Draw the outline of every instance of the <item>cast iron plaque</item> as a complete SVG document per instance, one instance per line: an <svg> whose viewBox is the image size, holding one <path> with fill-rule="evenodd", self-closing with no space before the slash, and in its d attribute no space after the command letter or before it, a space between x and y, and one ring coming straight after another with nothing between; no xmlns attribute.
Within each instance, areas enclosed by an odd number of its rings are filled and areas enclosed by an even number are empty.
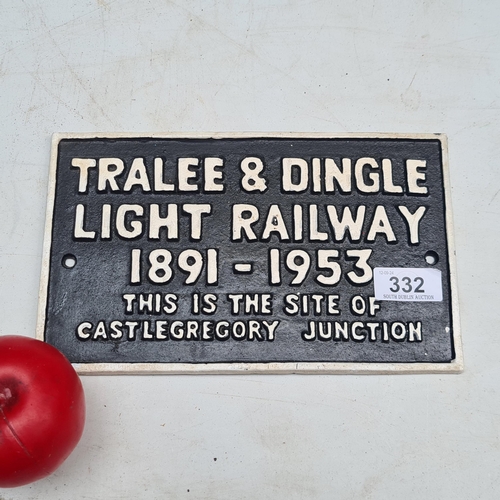
<svg viewBox="0 0 500 500"><path fill-rule="evenodd" d="M455 281L445 139L443 135L327 135L277 134L270 136L244 134L222 135L169 136L79 135L54 135L37 336L61 350L80 372L332 372L461 371L462 363Z"/></svg>

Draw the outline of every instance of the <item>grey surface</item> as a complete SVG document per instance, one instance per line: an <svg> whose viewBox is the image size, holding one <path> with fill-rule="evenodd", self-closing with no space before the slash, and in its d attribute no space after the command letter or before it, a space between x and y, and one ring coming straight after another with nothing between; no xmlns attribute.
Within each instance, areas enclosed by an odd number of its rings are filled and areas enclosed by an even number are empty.
<svg viewBox="0 0 500 500"><path fill-rule="evenodd" d="M1 127L0 146L0 281L1 333L34 335L51 135L54 131L206 131L445 132L448 136L465 362L465 371L462 375L354 376L232 376L84 377L88 406L87 428L79 447L55 475L31 486L0 492L2 499L140 499L163 498L220 499L286 498L351 499L425 498L496 499L499 490L500 440L498 305L500 181L498 174L500 50L498 20L500 9L497 1L446 1L264 2L134 2L125 0L88 2L1 1L0 98Z"/></svg>

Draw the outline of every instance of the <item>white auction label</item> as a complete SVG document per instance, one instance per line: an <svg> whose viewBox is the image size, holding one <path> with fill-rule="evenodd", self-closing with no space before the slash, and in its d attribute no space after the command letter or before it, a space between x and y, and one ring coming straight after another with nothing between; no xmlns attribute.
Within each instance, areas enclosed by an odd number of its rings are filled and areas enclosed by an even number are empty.
<svg viewBox="0 0 500 500"><path fill-rule="evenodd" d="M375 298L379 300L416 302L417 301L442 301L442 276L440 270L428 268L374 268L374 280Z"/></svg>

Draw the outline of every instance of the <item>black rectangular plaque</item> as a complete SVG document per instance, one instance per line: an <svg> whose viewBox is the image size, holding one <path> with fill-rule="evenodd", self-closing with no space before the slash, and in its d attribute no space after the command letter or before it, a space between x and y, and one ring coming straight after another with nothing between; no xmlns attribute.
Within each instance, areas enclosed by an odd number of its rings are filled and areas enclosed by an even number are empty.
<svg viewBox="0 0 500 500"><path fill-rule="evenodd" d="M462 370L445 139L442 135L373 135L231 134L147 136L55 134L53 144L37 336L61 350L81 373L96 372L357 372L456 372Z"/></svg>

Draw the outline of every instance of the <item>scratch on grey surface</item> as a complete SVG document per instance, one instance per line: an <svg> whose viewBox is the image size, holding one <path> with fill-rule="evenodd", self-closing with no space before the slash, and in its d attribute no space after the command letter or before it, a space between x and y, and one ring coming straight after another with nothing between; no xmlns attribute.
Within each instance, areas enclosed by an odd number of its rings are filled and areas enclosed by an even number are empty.
<svg viewBox="0 0 500 500"><path fill-rule="evenodd" d="M419 70L422 60L423 54L420 58L419 62L411 80L408 86L404 92L400 94L401 101L406 107L416 111L420 105L421 93L417 90L411 88L415 80L417 74Z"/></svg>
<svg viewBox="0 0 500 500"><path fill-rule="evenodd" d="M82 80L72 67L57 41L53 38L52 31L55 28L49 28L45 20L43 11L39 8L38 13L38 17L45 30L45 35L52 43L59 53L63 61L64 65L74 79L81 87L104 117L109 121L112 126L116 127L116 125L103 108L97 101L91 91L87 88ZM56 99L57 99L58 103L65 104L60 97L53 92L49 91L48 87L44 84L37 74L38 70L29 73L43 86L46 91ZM73 108L66 106L74 112L78 112ZM27 8L25 0L23 2ZM36 39L32 39L33 42ZM84 117L80 114L82 118Z"/></svg>
<svg viewBox="0 0 500 500"><path fill-rule="evenodd" d="M362 70L358 52L357 48L356 39L356 30L353 30L353 34L352 32L353 38L353 45L355 52L356 59L358 68L359 71L361 76L363 76L363 70Z"/></svg>
<svg viewBox="0 0 500 500"><path fill-rule="evenodd" d="M27 44L31 44L41 38L45 37L47 34L43 33L17 43L5 51L0 53L0 56L4 56ZM74 23L99 11L103 11L101 7L94 9L93 10L69 20L59 25L53 27L48 30L52 32L56 30L67 25ZM109 0L107 4L108 6L120 0ZM26 0L22 0L27 10L30 10L30 6L26 5Z"/></svg>
<svg viewBox="0 0 500 500"><path fill-rule="evenodd" d="M16 256L29 257L35 257L37 258L41 255L37 254L19 253L6 253L0 252L0 257L7 256L11 256L18 257Z"/></svg>
<svg viewBox="0 0 500 500"><path fill-rule="evenodd" d="M273 402L296 405L307 406L313 406L329 408L337 408L337 405L332 405L321 402L317 402L289 400L285 400L271 397L267 397L245 396L237 394L227 394L219 392L215 393L204 392L200 394L211 395L233 398L239 398L247 400L263 401L268 402ZM364 406L370 409L375 407L374 405L370 405L354 399L344 398L336 395L336 399L341 399L348 402L353 403Z"/></svg>
<svg viewBox="0 0 500 500"><path fill-rule="evenodd" d="M171 54L175 54L176 51L180 42L180 37L175 37L170 47L159 52L156 51L150 55L150 64L153 65L153 61L155 61L158 57L162 57L164 60L162 65L159 94L163 96L165 86L168 79L168 74L170 70L168 63ZM161 113L161 99L158 99L154 114L153 120L156 125L161 127L163 122L163 117ZM132 96L133 89L131 89L131 98Z"/></svg>
<svg viewBox="0 0 500 500"><path fill-rule="evenodd" d="M72 112L75 113L83 119L84 117L78 110L71 106L66 102L48 86L44 83L42 79L36 74L36 71L32 71L28 70L25 66L23 66L38 85L39 85L52 97L60 104Z"/></svg>
<svg viewBox="0 0 500 500"><path fill-rule="evenodd" d="M278 402L288 404L292 404L297 405L297 404L305 406L309 405L309 403L290 400L284 400L273 398L260 397L250 396L244 396L236 394L213 393L207 393L205 392L201 394L209 395L213 395L225 397L236 398L240 398L250 400L254 400L270 402ZM330 406L326 405L322 404L322 406Z"/></svg>
<svg viewBox="0 0 500 500"><path fill-rule="evenodd" d="M83 18L91 15L95 13L95 12L102 11L102 7L105 7L106 10L110 10L110 6L114 3L118 1L119 0L109 0L105 4L102 0L100 1L98 0L99 6L99 7L79 16L76 17L59 25L50 28L50 32L60 28L79 20ZM44 35L39 35L42 36Z"/></svg>
<svg viewBox="0 0 500 500"><path fill-rule="evenodd" d="M104 117L109 121L112 126L117 127L114 122L106 112L99 102L98 103L93 94L92 91L85 86L81 78L75 71L65 55L62 51L59 45L54 38L47 27L44 21L42 21L47 30L47 34L54 45L63 59L65 65L71 75L84 91L99 110Z"/></svg>
<svg viewBox="0 0 500 500"><path fill-rule="evenodd" d="M196 22L204 26L209 28L237 47L248 55L260 61L286 77L289 81L293 81L303 90L308 91L309 87L305 85L296 78L292 72L288 72L285 70L258 55L253 49L249 48L239 41L225 33L218 27L208 22L185 7L176 3L172 0L168 0L169 3L181 10L188 15L190 19L196 19ZM335 122L347 131L346 127L325 104L321 102L322 107L329 115L333 117Z"/></svg>
<svg viewBox="0 0 500 500"><path fill-rule="evenodd" d="M415 72L406 90L407 92L410 89L415 79L416 75L418 71L418 67L416 71L415 69Z"/></svg>
<svg viewBox="0 0 500 500"><path fill-rule="evenodd" d="M491 38L497 38L500 32L499 33L498 31L493 34L489 35L485 35L483 34L475 36L453 40L441 43L433 44L429 47L434 48L456 44L464 42L469 42L472 40L484 39Z"/></svg>
<svg viewBox="0 0 500 500"><path fill-rule="evenodd" d="M500 189L498 189L493 196L488 204L488 206L491 205L496 198L499 193L500 193Z"/></svg>

